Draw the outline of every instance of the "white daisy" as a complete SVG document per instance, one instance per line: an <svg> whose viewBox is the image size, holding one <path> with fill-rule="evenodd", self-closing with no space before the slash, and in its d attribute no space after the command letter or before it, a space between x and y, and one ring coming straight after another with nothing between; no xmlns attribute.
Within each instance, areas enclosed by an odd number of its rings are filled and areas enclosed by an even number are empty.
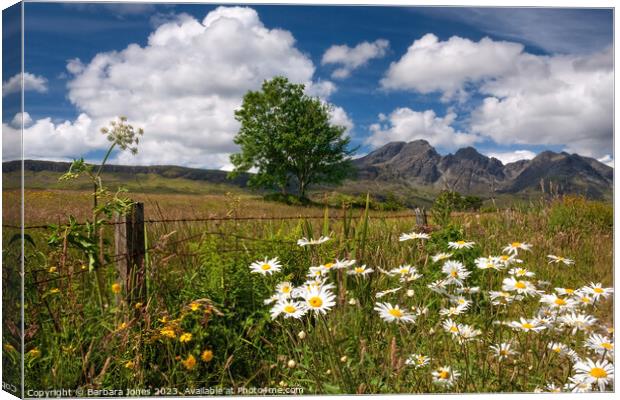
<svg viewBox="0 0 620 400"><path fill-rule="evenodd" d="M494 305L507 305L511 303L515 300L515 296L510 293L511 292L501 291L491 291L490 290L489 295L491 298L493 306Z"/></svg>
<svg viewBox="0 0 620 400"><path fill-rule="evenodd" d="M458 240L460 241L452 242L448 242L448 247L451 249L459 250L460 249L471 249L475 244L476 243L472 241L468 241Z"/></svg>
<svg viewBox="0 0 620 400"><path fill-rule="evenodd" d="M256 261L250 265L251 273L259 273L264 275L268 275L272 274L281 270L281 265L277 258L269 259L267 257L262 261Z"/></svg>
<svg viewBox="0 0 620 400"><path fill-rule="evenodd" d="M447 276L446 280L446 284L456 284L459 286L463 286L463 281L471 274L461 262L449 260L443 264L442 268L442 272Z"/></svg>
<svg viewBox="0 0 620 400"><path fill-rule="evenodd" d="M512 349L512 344L508 342L503 342L496 345L491 345L490 348L493 352L495 357L500 361L507 359L519 353Z"/></svg>
<svg viewBox="0 0 620 400"><path fill-rule="evenodd" d="M335 305L335 296L329 289L324 286L318 287L310 287L300 293L300 297L301 297L305 300L305 304L308 309L318 314L325 314L329 310Z"/></svg>
<svg viewBox="0 0 620 400"><path fill-rule="evenodd" d="M574 334L578 331L586 331L590 330L592 326L597 320L590 315L584 314L577 314L572 312L560 316L558 319L560 323L564 326L572 328L572 333Z"/></svg>
<svg viewBox="0 0 620 400"><path fill-rule="evenodd" d="M517 267L519 268L511 268L508 272L509 274L514 276L517 277L531 277L535 276L535 273L521 267Z"/></svg>
<svg viewBox="0 0 620 400"><path fill-rule="evenodd" d="M565 298L559 297L555 294L546 294L541 296L540 302L546 304L550 307L555 309L564 310L572 309L576 305L575 301L570 298Z"/></svg>
<svg viewBox="0 0 620 400"><path fill-rule="evenodd" d="M613 293L613 288L603 288L601 283L590 283L590 285L582 288L581 290L588 294L590 294L595 301L600 297L606 298Z"/></svg>
<svg viewBox="0 0 620 400"><path fill-rule="evenodd" d="M352 275L360 276L364 277L369 274L373 272L373 269L365 267L367 266L365 265L361 265L363 266L358 266L351 269L347 271L347 274Z"/></svg>
<svg viewBox="0 0 620 400"><path fill-rule="evenodd" d="M568 378L569 382L564 385L564 390L568 392L579 393L586 393L592 391L592 383L578 380L573 377Z"/></svg>
<svg viewBox="0 0 620 400"><path fill-rule="evenodd" d="M293 289L293 287L291 283L287 281L286 281L279 283L276 287L276 293L282 297L287 298L291 296L291 293Z"/></svg>
<svg viewBox="0 0 620 400"><path fill-rule="evenodd" d="M405 364L408 365L413 365L416 369L421 368L429 364L430 360L431 359L427 356L420 354L412 354L406 359Z"/></svg>
<svg viewBox="0 0 620 400"><path fill-rule="evenodd" d="M375 305L374 310L377 311L382 319L388 322L415 322L415 317L399 307L399 305L393 305L389 303L383 303L377 302Z"/></svg>
<svg viewBox="0 0 620 400"><path fill-rule="evenodd" d="M550 259L549 264L554 263L562 263L566 265L569 265L574 264L574 260L566 258L559 256L551 255L546 256Z"/></svg>
<svg viewBox="0 0 620 400"><path fill-rule="evenodd" d="M498 262L497 258L485 257L480 257L475 260L476 268L484 270L489 269L500 270L502 266L503 265Z"/></svg>
<svg viewBox="0 0 620 400"><path fill-rule="evenodd" d="M330 240L330 238L325 236L322 236L318 239L308 239L304 236L303 238L298 240L297 243L299 246L318 245Z"/></svg>
<svg viewBox="0 0 620 400"><path fill-rule="evenodd" d="M519 321L510 321L509 326L515 330L519 330L527 332L533 331L534 332L538 332L545 329L546 327L540 324L534 320L528 320L521 317Z"/></svg>
<svg viewBox="0 0 620 400"><path fill-rule="evenodd" d="M532 245L524 242L512 242L503 249L503 252L506 253L515 255L518 254L518 250L532 251L531 250Z"/></svg>
<svg viewBox="0 0 620 400"><path fill-rule="evenodd" d="M585 344L585 346L596 352L596 353L601 355L606 354L613 358L614 350L614 345L613 340L605 336L599 334L593 333L589 337Z"/></svg>
<svg viewBox="0 0 620 400"><path fill-rule="evenodd" d="M356 261L357 260L339 260L337 259L334 264L333 269L342 269L350 267L354 265Z"/></svg>
<svg viewBox="0 0 620 400"><path fill-rule="evenodd" d="M448 366L443 366L432 372L433 379L433 383L448 387L452 386L460 375L460 373L455 370L453 370Z"/></svg>
<svg viewBox="0 0 620 400"><path fill-rule="evenodd" d="M514 254L510 255L505 254L503 255L491 257L492 262L496 263L504 267L499 269L501 269L506 268L511 265L514 264L519 264L523 263L523 260L516 258L516 254L515 256Z"/></svg>
<svg viewBox="0 0 620 400"><path fill-rule="evenodd" d="M502 291L514 291L520 294L525 296L538 294L536 287L530 282L525 280L518 280L513 277L508 277L510 278L505 278L502 282Z"/></svg>
<svg viewBox="0 0 620 400"><path fill-rule="evenodd" d="M590 359L587 359L578 363L574 366L575 373L573 377L576 381L590 383L599 387L599 391L605 391L606 387L614 382L614 366L607 360L594 361Z"/></svg>
<svg viewBox="0 0 620 400"><path fill-rule="evenodd" d="M399 241L405 241L409 240L418 239L426 240L430 239L430 235L427 234L422 232L423 233L410 232L412 233L404 233L399 237Z"/></svg>
<svg viewBox="0 0 620 400"><path fill-rule="evenodd" d="M454 254L450 253L443 253L443 252L432 256L431 258L433 262L437 262L445 260L450 258Z"/></svg>
<svg viewBox="0 0 620 400"><path fill-rule="evenodd" d="M301 302L284 299L280 299L272 308L271 311L271 315L272 319L276 319L280 314L283 314L284 318L293 318L300 319L307 311L307 307Z"/></svg>

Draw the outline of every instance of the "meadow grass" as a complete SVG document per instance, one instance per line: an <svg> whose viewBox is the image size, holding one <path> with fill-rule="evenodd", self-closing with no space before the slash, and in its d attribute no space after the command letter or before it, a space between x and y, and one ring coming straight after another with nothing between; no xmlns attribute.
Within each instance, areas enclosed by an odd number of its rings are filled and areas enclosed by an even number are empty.
<svg viewBox="0 0 620 400"><path fill-rule="evenodd" d="M202 387L234 388L257 387L301 388L307 393L525 392L563 388L575 374L575 364L582 359L606 359L612 352L599 354L583 346L592 332L612 337L612 300L602 298L575 311L598 319L594 325L576 328L559 322L564 312L551 313L541 332L522 332L506 323L536 316L541 307L541 292L503 306L493 305L489 291L501 291L509 269L517 265L536 274L525 279L549 295L556 288L578 289L597 281L610 288L613 282L611 205L569 198L531 205L528 209L453 215L450 226L434 227L428 240L399 241L400 234L415 231L415 218L386 218L391 213L326 211L339 218L244 221L215 221L148 224L147 301L129 305L113 265L105 268L106 299L102 308L96 294L96 279L83 268L87 261L76 251L63 252L46 246L45 231L30 232L34 242L26 244L26 387L41 389L62 388L148 389L152 395L163 386L180 395ZM277 216L322 215L326 210L268 203L254 196L233 195L207 196L135 194L132 198L146 202L147 218L201 216ZM302 286L310 267L333 263L336 259L356 260L353 267L325 272L336 303L323 315L309 311L301 319L270 316L273 304L264 304L281 282ZM27 224L58 221L70 214L87 218L90 196L80 191L26 191ZM432 255L447 251L471 273L462 283L463 287L478 287L480 292L462 295L472 305L460 315L444 316L439 311L450 308L459 284L430 289L430 283L446 280L441 261L433 262ZM497 256L511 242L531 243L531 251L517 251L522 262L501 270L475 268L478 257ZM386 322L375 309L378 302L396 304L415 322ZM282 270L270 275L250 272L250 264L267 259L277 258ZM407 264L415 267L421 276L406 282L382 272ZM449 318L464 327L481 331L469 340L445 330L443 324ZM489 347L507 342L516 353L500 361ZM297 246L297 239L327 235L331 240L319 245ZM549 254L572 258L573 265L549 264ZM449 250L448 242L474 241L472 249ZM346 273L363 264L375 271L362 277ZM418 366L406 362L414 354L428 357L428 365ZM552 342L564 343L568 350L557 353L547 347ZM379 298L380 292L401 287ZM442 375L442 367L451 367L448 375ZM4 229L5 242L12 232ZM110 228L103 235L111 241Z"/></svg>

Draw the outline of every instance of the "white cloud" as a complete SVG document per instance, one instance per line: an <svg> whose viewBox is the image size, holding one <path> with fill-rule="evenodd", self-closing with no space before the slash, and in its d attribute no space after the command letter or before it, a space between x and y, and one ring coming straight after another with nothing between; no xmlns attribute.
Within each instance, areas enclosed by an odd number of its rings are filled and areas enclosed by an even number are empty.
<svg viewBox="0 0 620 400"><path fill-rule="evenodd" d="M535 55L524 52L521 44L493 40L485 38L477 42L455 36L442 42L435 35L429 34L414 42L399 61L392 63L381 83L385 89L411 90L426 94L436 92L441 93L443 101L462 100L475 91L483 97L482 103L475 105L469 117L469 133L491 139L499 144L561 145L568 151L595 157L602 157L611 146L613 135L613 60L611 48L590 55Z"/></svg>
<svg viewBox="0 0 620 400"><path fill-rule="evenodd" d="M521 160L528 160L533 159L537 154L533 152L528 150L514 150L516 151L502 152L489 152L485 154L489 157L493 157L499 160L504 164L515 162Z"/></svg>
<svg viewBox="0 0 620 400"><path fill-rule="evenodd" d="M471 145L480 140L478 136L456 130L451 126L456 118L456 114L450 111L443 117L437 116L433 110L417 111L405 107L396 109L390 115L381 117L383 124L374 124L370 126L371 135L367 138L366 143L374 147L378 147L389 142L398 141L411 141L419 139L427 140L431 145L440 147L449 150Z"/></svg>
<svg viewBox="0 0 620 400"><path fill-rule="evenodd" d="M486 37L477 42L455 36L446 41L441 42L435 34L427 34L412 43L405 54L397 61L391 64L385 76L381 81L382 88L400 90L404 89L413 90L423 93L442 92L447 100L462 91L467 83L474 83L485 79L503 74L512 69L513 62L517 56L522 53L523 46L516 43L494 41Z"/></svg>
<svg viewBox="0 0 620 400"><path fill-rule="evenodd" d="M389 47L389 41L383 39L379 39L371 43L365 41L352 48L346 45L334 45L327 49L322 58L322 64L335 64L341 66L332 72L332 78L337 79L343 79L348 77L352 71L364 65L371 59L384 57Z"/></svg>
<svg viewBox="0 0 620 400"><path fill-rule="evenodd" d="M610 167L614 168L614 161L613 157L609 154L607 154L597 160L598 161L609 166Z"/></svg>
<svg viewBox="0 0 620 400"><path fill-rule="evenodd" d="M243 95L249 90L258 90L264 81L282 74L293 82L306 84L310 92L325 99L337 89L331 81L313 81L315 67L311 60L295 47L295 39L289 31L265 28L254 9L241 7L218 7L200 21L188 15L181 15L159 26L151 33L145 46L132 44L123 50L99 53L87 63L76 59L68 61L67 68L72 75L68 83L68 98L84 114L77 121L54 124L48 119L38 121L27 130L38 134L29 136L38 142L26 149L44 149L43 144L52 143L46 154L78 156L92 149L105 148L104 137L97 130L119 115L125 115L133 126L144 128L145 134L140 143L138 156L122 153L117 154L111 162L129 164L172 164L211 168L230 168L228 155L238 149L232 141L240 125L234 118L234 111L240 107ZM347 124L346 114L343 110L334 117Z"/></svg>
<svg viewBox="0 0 620 400"><path fill-rule="evenodd" d="M24 91L34 91L38 92L43 93L47 91L47 79L41 76L39 76L26 72L25 71L23 78ZM20 93L22 85L21 73L18 73L5 82L2 83L2 95L3 97L13 93Z"/></svg>
<svg viewBox="0 0 620 400"><path fill-rule="evenodd" d="M330 120L331 124L345 127L345 133L350 133L354 126L353 122L342 107L333 106L331 112Z"/></svg>

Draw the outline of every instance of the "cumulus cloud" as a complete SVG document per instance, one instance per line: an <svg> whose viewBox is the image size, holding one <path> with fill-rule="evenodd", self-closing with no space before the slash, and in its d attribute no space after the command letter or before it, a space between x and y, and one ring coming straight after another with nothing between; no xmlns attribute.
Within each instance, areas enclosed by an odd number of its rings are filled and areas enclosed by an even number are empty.
<svg viewBox="0 0 620 400"><path fill-rule="evenodd" d="M433 110L416 111L406 107L397 109L387 116L381 114L380 119L384 122L370 125L371 134L365 142L373 147L378 147L392 141L411 141L419 139L425 139L432 145L451 150L474 144L481 139L477 136L454 129L452 125L456 118L456 114L450 111L443 117L437 116Z"/></svg>
<svg viewBox="0 0 620 400"><path fill-rule="evenodd" d="M383 88L400 90L404 89L413 90L422 93L442 92L446 100L463 91L466 84L479 82L484 79L494 77L505 73L511 70L515 58L522 53L524 47L520 44L500 41L494 41L486 37L477 42L455 36L442 42L433 34L427 34L413 43L398 61L392 63L381 83Z"/></svg>
<svg viewBox="0 0 620 400"><path fill-rule="evenodd" d="M352 71L364 65L371 59L384 57L389 47L389 41L384 39L379 39L373 42L364 41L352 48L346 45L334 45L327 49L322 58L322 65L333 64L341 66L334 70L331 76L335 79L343 79L349 77Z"/></svg>
<svg viewBox="0 0 620 400"><path fill-rule="evenodd" d="M333 106L331 111L330 120L331 124L341 126L345 128L345 133L349 133L354 128L354 124L343 108L338 106Z"/></svg>
<svg viewBox="0 0 620 400"><path fill-rule="evenodd" d="M38 121L25 132L25 137L36 130L38 143L27 149L37 149L40 144L61 142L65 148L48 148L47 154L81 155L90 149L105 147L98 129L120 115L126 116L132 125L144 128L145 134L140 143L138 156L122 153L117 153L111 162L133 164L173 164L212 168L224 168L230 165L228 155L238 149L232 140L239 127L233 112L241 106L243 95L249 90L258 90L264 81L283 74L292 82L307 84L308 92L325 99L337 89L331 81L313 81L315 68L311 60L296 48L294 38L289 31L266 28L254 9L242 7L218 7L200 21L184 13L158 26L149 36L146 45L131 44L123 50L98 53L89 63L76 59L68 61L67 70L72 74L68 84L68 99L83 113L77 121L54 124L50 119ZM347 126L346 112L336 110L333 118Z"/></svg>
<svg viewBox="0 0 620 400"><path fill-rule="evenodd" d="M533 152L528 150L514 150L516 151L498 152L490 152L485 154L489 157L493 157L499 160L504 164L515 162L521 160L526 160L533 159L537 154Z"/></svg>
<svg viewBox="0 0 620 400"><path fill-rule="evenodd" d="M37 91L35 92L43 93L47 91L47 79L41 76L39 76L26 72L23 74L23 81L24 91ZM18 93L21 91L22 83L22 76L20 72L2 83L2 96L4 97L13 93Z"/></svg>
<svg viewBox="0 0 620 400"><path fill-rule="evenodd" d="M438 92L443 101L462 99L475 92L483 98L479 105L473 102L467 130L471 134L489 138L499 144L561 145L567 151L595 157L602 157L611 146L613 134L613 60L611 48L588 55L535 55L524 52L521 44L483 38L477 42L455 36L442 42L434 35L428 34L414 42L400 59L392 64L381 82L382 87L388 90L410 90L425 94Z"/></svg>

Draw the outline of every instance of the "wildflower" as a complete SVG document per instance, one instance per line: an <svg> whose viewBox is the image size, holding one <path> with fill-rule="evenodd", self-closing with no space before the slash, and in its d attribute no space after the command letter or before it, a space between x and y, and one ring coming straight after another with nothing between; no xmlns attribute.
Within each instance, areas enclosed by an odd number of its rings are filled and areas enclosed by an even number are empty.
<svg viewBox="0 0 620 400"><path fill-rule="evenodd" d="M532 245L524 242L512 242L502 250L504 251L502 252L515 255L517 254L519 249L527 251L531 251L531 249Z"/></svg>
<svg viewBox="0 0 620 400"><path fill-rule="evenodd" d="M264 304L266 305L271 304L279 300L281 296L280 295L276 293L263 301Z"/></svg>
<svg viewBox="0 0 620 400"><path fill-rule="evenodd" d="M569 350L568 346L562 343L558 342L552 342L554 341L547 343L547 349L558 355L567 355Z"/></svg>
<svg viewBox="0 0 620 400"><path fill-rule="evenodd" d="M587 347L594 351L598 354L608 354L613 359L614 348L614 344L611 339L605 336L598 334L594 333L590 335L585 344L585 347Z"/></svg>
<svg viewBox="0 0 620 400"><path fill-rule="evenodd" d="M515 291L519 294L524 295L533 295L538 293L536 288L531 282L523 280L518 280L513 277L508 277L510 278L505 278L502 282L502 291Z"/></svg>
<svg viewBox="0 0 620 400"><path fill-rule="evenodd" d="M501 269L502 265L502 264L497 261L499 260L489 257L490 258L484 257L480 257L475 260L476 267L483 270L488 269L493 269L497 270Z"/></svg>
<svg viewBox="0 0 620 400"><path fill-rule="evenodd" d="M299 319L307 313L307 308L304 304L300 302L282 298L272 307L271 312L270 310L272 319L276 319L280 314L284 314L284 318L292 318Z"/></svg>
<svg viewBox="0 0 620 400"><path fill-rule="evenodd" d="M416 239L420 239L425 240L430 239L430 235L429 235L425 233L420 233L412 232L410 233L404 233L399 237L399 241L404 241Z"/></svg>
<svg viewBox="0 0 620 400"><path fill-rule="evenodd" d="M120 331L126 329L128 325L126 322L122 322L117 328L117 331Z"/></svg>
<svg viewBox="0 0 620 400"><path fill-rule="evenodd" d="M396 287L398 288L389 289L384 291L378 292L377 291L376 298L380 298L383 297L388 294L394 293L400 290L402 288L400 287Z"/></svg>
<svg viewBox="0 0 620 400"><path fill-rule="evenodd" d="M459 334L461 325L458 324L451 319L449 318L442 322L442 326L445 331L455 336Z"/></svg>
<svg viewBox="0 0 620 400"><path fill-rule="evenodd" d="M461 324L460 326L459 324L459 331L457 335L456 335L459 343L461 343L469 341L474 339L480 335L482 334L481 330L477 329L476 329L470 325L465 324Z"/></svg>
<svg viewBox="0 0 620 400"><path fill-rule="evenodd" d="M337 259L334 264L332 268L335 269L342 269L350 267L354 265L356 261L357 260L339 260Z"/></svg>
<svg viewBox="0 0 620 400"><path fill-rule="evenodd" d="M552 308L563 310L574 308L575 304L574 300L565 298L559 297L555 294L546 294L541 297L540 302L548 305Z"/></svg>
<svg viewBox="0 0 620 400"><path fill-rule="evenodd" d="M41 355L41 351L36 347L28 351L27 355L28 355L33 358L36 358L40 356Z"/></svg>
<svg viewBox="0 0 620 400"><path fill-rule="evenodd" d="M291 359L287 362L287 367L293 369L291 368L295 368L297 364L296 364L295 360Z"/></svg>
<svg viewBox="0 0 620 400"><path fill-rule="evenodd" d="M447 275L446 283L449 284L454 283L460 286L464 285L462 281L466 279L471 273L471 272L467 270L463 264L457 261L447 260L442 267L442 272Z"/></svg>
<svg viewBox="0 0 620 400"><path fill-rule="evenodd" d="M414 295L414 290L412 289L408 289L406 293L407 297L413 297Z"/></svg>
<svg viewBox="0 0 620 400"><path fill-rule="evenodd" d="M124 364L125 369L126 368L128 369L132 369L136 366L135 365L134 361L130 360L128 361Z"/></svg>
<svg viewBox="0 0 620 400"><path fill-rule="evenodd" d="M427 285L428 288L433 291L437 293L443 294L447 291L445 289L447 285L447 280L437 280Z"/></svg>
<svg viewBox="0 0 620 400"><path fill-rule="evenodd" d="M597 385L600 391L605 391L606 387L614 381L614 366L608 360L593 361L590 359L585 359L587 360L577 363L574 367L575 374L574 374L573 378L578 381Z"/></svg>
<svg viewBox="0 0 620 400"><path fill-rule="evenodd" d="M200 304L196 302L191 302L188 307L189 307L191 311L198 311L200 308Z"/></svg>
<svg viewBox="0 0 620 400"><path fill-rule="evenodd" d="M501 266L500 269L506 268L511 265L514 264L519 264L524 262L520 259L516 258L516 254L507 255L505 254L500 256L492 257L492 262L499 264Z"/></svg>
<svg viewBox="0 0 620 400"><path fill-rule="evenodd" d="M527 270L527 269L519 267L520 268L513 268L508 271L509 274L518 277L531 277L535 276L535 273Z"/></svg>
<svg viewBox="0 0 620 400"><path fill-rule="evenodd" d="M181 362L186 369L191 370L195 367L196 363L196 360L194 356L190 354L186 359Z"/></svg>
<svg viewBox="0 0 620 400"><path fill-rule="evenodd" d="M179 340L182 343L190 342L192 339L192 334L190 333L184 333L180 335Z"/></svg>
<svg viewBox="0 0 620 400"><path fill-rule="evenodd" d="M304 340L305 339L307 335L305 331L300 331L297 336L300 340Z"/></svg>
<svg viewBox="0 0 620 400"><path fill-rule="evenodd" d="M493 352L496 358L500 361L507 359L519 353L512 349L512 343L503 342L496 345L489 346Z"/></svg>
<svg viewBox="0 0 620 400"><path fill-rule="evenodd" d="M432 372L433 379L433 383L449 387L453 385L456 380L460 375L457 371L453 370L448 366L443 366Z"/></svg>
<svg viewBox="0 0 620 400"><path fill-rule="evenodd" d="M590 283L590 286L586 286L581 289L586 293L590 294L593 298L595 300L596 300L600 297L606 298L613 293L613 288L603 288L601 283Z"/></svg>
<svg viewBox="0 0 620 400"><path fill-rule="evenodd" d="M569 391L575 393L584 393L592 391L592 383L584 381L580 381L572 377L568 378L569 382L564 385L564 391Z"/></svg>
<svg viewBox="0 0 620 400"><path fill-rule="evenodd" d="M363 266L359 266L347 271L347 274L359 276L363 277L373 272L373 269L365 267L367 266L365 265L361 265Z"/></svg>
<svg viewBox="0 0 620 400"><path fill-rule="evenodd" d="M511 303L515 300L515 296L508 292L504 291L491 291L490 290L489 295L491 298L493 306L494 305L507 305Z"/></svg>
<svg viewBox="0 0 620 400"><path fill-rule="evenodd" d="M562 295L571 296L575 294L575 290L571 288L556 288L554 289L558 294Z"/></svg>
<svg viewBox="0 0 620 400"><path fill-rule="evenodd" d="M585 331L590 329L592 325L596 322L596 318L586 314L578 314L571 312L572 313L563 315L558 318L559 322L564 326L573 328L572 331L573 334L577 332L578 330Z"/></svg>
<svg viewBox="0 0 620 400"><path fill-rule="evenodd" d="M456 292L462 294L471 294L478 293L480 290L480 288L476 286L472 287L462 287L456 288Z"/></svg>
<svg viewBox="0 0 620 400"><path fill-rule="evenodd" d="M330 290L323 286L319 287L311 287L301 293L301 297L305 300L305 305L308 309L320 314L325 314L329 310L335 305L335 296Z"/></svg>
<svg viewBox="0 0 620 400"><path fill-rule="evenodd" d="M118 283L114 283L111 285L111 289L114 294L119 294L121 291L121 285Z"/></svg>
<svg viewBox="0 0 620 400"><path fill-rule="evenodd" d="M143 304L142 302L137 302L138 303L135 303L134 307L136 310L140 310L138 309L142 308Z"/></svg>
<svg viewBox="0 0 620 400"><path fill-rule="evenodd" d="M520 318L520 321L513 321L508 324L515 330L521 330L527 332L531 331L538 332L545 329L546 327L540 324L533 320L528 320L524 318Z"/></svg>
<svg viewBox="0 0 620 400"><path fill-rule="evenodd" d="M408 365L412 365L417 369L421 368L429 364L430 360L431 359L427 356L420 354L412 354L406 359L405 364Z"/></svg>
<svg viewBox="0 0 620 400"><path fill-rule="evenodd" d="M170 338L175 338L176 336L176 334L173 328L171 327L165 327L161 329L160 330L160 335Z"/></svg>
<svg viewBox="0 0 620 400"><path fill-rule="evenodd" d="M213 358L213 354L212 350L208 349L205 349L201 354L201 360L204 362L210 362Z"/></svg>
<svg viewBox="0 0 620 400"><path fill-rule="evenodd" d="M416 271L415 267L413 267L409 265L402 265L397 268L395 268L387 272L390 276L399 276L403 277L411 273L411 271Z"/></svg>
<svg viewBox="0 0 620 400"><path fill-rule="evenodd" d="M348 303L350 305L357 305L358 302L357 301L355 298L351 298Z"/></svg>
<svg viewBox="0 0 620 400"><path fill-rule="evenodd" d="M448 242L448 247L451 249L459 250L460 249L468 249L472 248L475 244L475 242L471 241L467 242L469 241L458 240L460 241L452 242Z"/></svg>
<svg viewBox="0 0 620 400"><path fill-rule="evenodd" d="M269 259L267 257L262 261L256 261L250 265L251 272L255 273L259 273L265 275L280 271L281 265L277 258Z"/></svg>
<svg viewBox="0 0 620 400"><path fill-rule="evenodd" d="M304 236L303 238L298 240L297 243L300 247L311 245L318 245L330 240L330 238L325 236L322 236L318 239L308 239Z"/></svg>
<svg viewBox="0 0 620 400"><path fill-rule="evenodd" d="M444 308L440 309L439 314L443 316L454 316L459 315L463 313L467 310L468 306L458 305L456 306L452 306L448 308Z"/></svg>
<svg viewBox="0 0 620 400"><path fill-rule="evenodd" d="M575 291L573 298L577 304L583 307L585 307L593 304L593 298L591 297L587 294L583 293L580 291Z"/></svg>
<svg viewBox="0 0 620 400"><path fill-rule="evenodd" d="M566 258L559 256L551 255L549 255L546 257L550 259L549 264L553 263L557 264L558 263L562 263L566 265L569 265L574 264L574 260Z"/></svg>
<svg viewBox="0 0 620 400"><path fill-rule="evenodd" d="M462 296L451 296L450 299L451 302L460 306L464 307L464 309L468 309L472 303L472 301L467 299Z"/></svg>
<svg viewBox="0 0 620 400"><path fill-rule="evenodd" d="M60 293L60 289L58 288L53 288L49 290L49 294L56 294Z"/></svg>
<svg viewBox="0 0 620 400"><path fill-rule="evenodd" d="M328 270L323 267L324 266L321 266L317 267L310 267L307 275L309 278L318 277L322 277L328 273Z"/></svg>
<svg viewBox="0 0 620 400"><path fill-rule="evenodd" d="M55 273L57 271L57 267L53 266L49 268L48 271L50 273Z"/></svg>
<svg viewBox="0 0 620 400"><path fill-rule="evenodd" d="M342 363L346 363L348 359L346 355L345 355L341 357L340 360Z"/></svg>
<svg viewBox="0 0 620 400"><path fill-rule="evenodd" d="M388 322L414 322L415 320L414 316L401 309L398 305L393 306L389 303L381 303L377 302L375 306L374 310L379 312L381 318Z"/></svg>
<svg viewBox="0 0 620 400"><path fill-rule="evenodd" d="M560 393L562 392L562 388L558 386L555 385L555 383L551 382L545 386L545 392L550 393Z"/></svg>
<svg viewBox="0 0 620 400"><path fill-rule="evenodd" d="M439 253L431 257L433 262L437 262L445 260L450 258L454 254L450 253L445 253L441 252L443 253Z"/></svg>

